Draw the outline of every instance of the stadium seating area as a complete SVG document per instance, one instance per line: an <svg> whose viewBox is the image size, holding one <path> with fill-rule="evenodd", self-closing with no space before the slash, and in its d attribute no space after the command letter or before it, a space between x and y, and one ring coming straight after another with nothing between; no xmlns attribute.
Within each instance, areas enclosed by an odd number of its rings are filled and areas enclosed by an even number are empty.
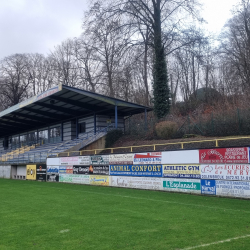
<svg viewBox="0 0 250 250"><path fill-rule="evenodd" d="M108 131L113 129L113 123L106 128L98 129L95 134L94 131L88 132L89 133L80 134L78 138L72 140L56 142L57 143L50 143L39 145L33 145L28 147L26 146L18 149L12 150L5 150L0 152L0 161L10 164L29 163L37 163L46 162L46 157L56 156L60 153L68 151L73 147L77 145L79 146L79 149L84 147L88 145L102 137L106 135Z"/></svg>

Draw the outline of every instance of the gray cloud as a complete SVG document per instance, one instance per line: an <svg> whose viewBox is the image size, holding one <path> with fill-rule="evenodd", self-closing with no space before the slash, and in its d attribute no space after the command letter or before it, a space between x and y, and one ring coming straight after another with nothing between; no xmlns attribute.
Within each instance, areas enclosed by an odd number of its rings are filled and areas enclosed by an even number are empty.
<svg viewBox="0 0 250 250"><path fill-rule="evenodd" d="M84 12L87 8L87 0L10 0L6 1L0 1L0 59L6 56L17 53L41 53L46 54L65 39L75 37L81 35L81 26Z"/></svg>

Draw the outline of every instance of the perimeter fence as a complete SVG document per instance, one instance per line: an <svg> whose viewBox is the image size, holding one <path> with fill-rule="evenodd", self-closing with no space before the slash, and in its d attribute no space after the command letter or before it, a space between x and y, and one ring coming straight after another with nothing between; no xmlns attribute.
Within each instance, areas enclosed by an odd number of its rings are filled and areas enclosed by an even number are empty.
<svg viewBox="0 0 250 250"><path fill-rule="evenodd" d="M231 136L242 135L250 135L250 109L237 109L233 111L216 112L212 112L208 114L199 114L193 113L186 116L175 116L171 115L167 116L164 120L177 122L178 126L178 130L172 137L173 139L177 138L181 138L186 135L199 135L213 137ZM160 121L155 118L152 115L148 117L146 125L143 115L140 116L132 117L126 120L125 130L125 134L130 135L141 137L141 136L157 139L156 135L154 131L155 125Z"/></svg>

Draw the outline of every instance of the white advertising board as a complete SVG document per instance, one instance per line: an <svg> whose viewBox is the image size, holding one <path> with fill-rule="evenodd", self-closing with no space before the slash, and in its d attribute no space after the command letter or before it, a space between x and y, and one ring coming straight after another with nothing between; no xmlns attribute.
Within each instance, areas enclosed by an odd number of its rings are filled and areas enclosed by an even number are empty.
<svg viewBox="0 0 250 250"><path fill-rule="evenodd" d="M149 153L138 153L134 154L133 163L134 164L161 164L162 160L162 152L153 152Z"/></svg>
<svg viewBox="0 0 250 250"><path fill-rule="evenodd" d="M76 157L65 157L59 158L60 160L60 164L58 165L78 165L78 156L74 156Z"/></svg>
<svg viewBox="0 0 250 250"><path fill-rule="evenodd" d="M60 158L47 158L46 165L55 165L56 166L60 165Z"/></svg>
<svg viewBox="0 0 250 250"><path fill-rule="evenodd" d="M78 159L78 164L75 165L90 165L90 156L79 156Z"/></svg>
<svg viewBox="0 0 250 250"><path fill-rule="evenodd" d="M205 164L207 165L201 165L201 179L205 179L224 180L239 180L237 181L245 180L249 181L250 179L250 166L247 164L218 164L214 165L210 164Z"/></svg>
<svg viewBox="0 0 250 250"><path fill-rule="evenodd" d="M172 151L162 152L162 164L198 164L199 162L199 150L184 150L182 151Z"/></svg>
<svg viewBox="0 0 250 250"><path fill-rule="evenodd" d="M200 194L201 192L201 185L200 180L194 179L183 179L177 178L179 179L171 178L162 178L162 186L164 191L176 192L195 193Z"/></svg>
<svg viewBox="0 0 250 250"><path fill-rule="evenodd" d="M122 164L120 165L124 164L128 165L133 164L134 154L111 154L113 155L109 155L109 164L111 165L118 164Z"/></svg>
<svg viewBox="0 0 250 250"><path fill-rule="evenodd" d="M161 190L162 183L161 178L157 178L141 177L130 177L116 176L112 176L111 179L111 186L120 187L130 188L141 189L160 190Z"/></svg>
<svg viewBox="0 0 250 250"><path fill-rule="evenodd" d="M90 156L90 165L109 165L109 155L93 155L95 156Z"/></svg>
<svg viewBox="0 0 250 250"><path fill-rule="evenodd" d="M228 181L216 180L216 195L227 196L233 197L250 198L250 182L240 181Z"/></svg>
<svg viewBox="0 0 250 250"><path fill-rule="evenodd" d="M59 182L73 183L80 184L87 184L91 183L89 181L89 175L85 175L69 174L60 174L59 177Z"/></svg>

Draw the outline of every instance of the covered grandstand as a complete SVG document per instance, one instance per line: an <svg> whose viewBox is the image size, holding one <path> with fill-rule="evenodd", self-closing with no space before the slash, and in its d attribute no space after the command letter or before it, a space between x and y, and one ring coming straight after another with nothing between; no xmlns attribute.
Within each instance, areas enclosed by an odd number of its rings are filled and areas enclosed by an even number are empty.
<svg viewBox="0 0 250 250"><path fill-rule="evenodd" d="M124 129L124 118L136 114L145 112L145 118L147 113L151 108L95 93L63 85L58 85L38 95L7 109L0 113L0 157L1 165L24 165L30 163L45 163L47 157L56 155L63 152L68 151L72 148L77 149L83 148L106 135L109 130L115 128Z"/></svg>

